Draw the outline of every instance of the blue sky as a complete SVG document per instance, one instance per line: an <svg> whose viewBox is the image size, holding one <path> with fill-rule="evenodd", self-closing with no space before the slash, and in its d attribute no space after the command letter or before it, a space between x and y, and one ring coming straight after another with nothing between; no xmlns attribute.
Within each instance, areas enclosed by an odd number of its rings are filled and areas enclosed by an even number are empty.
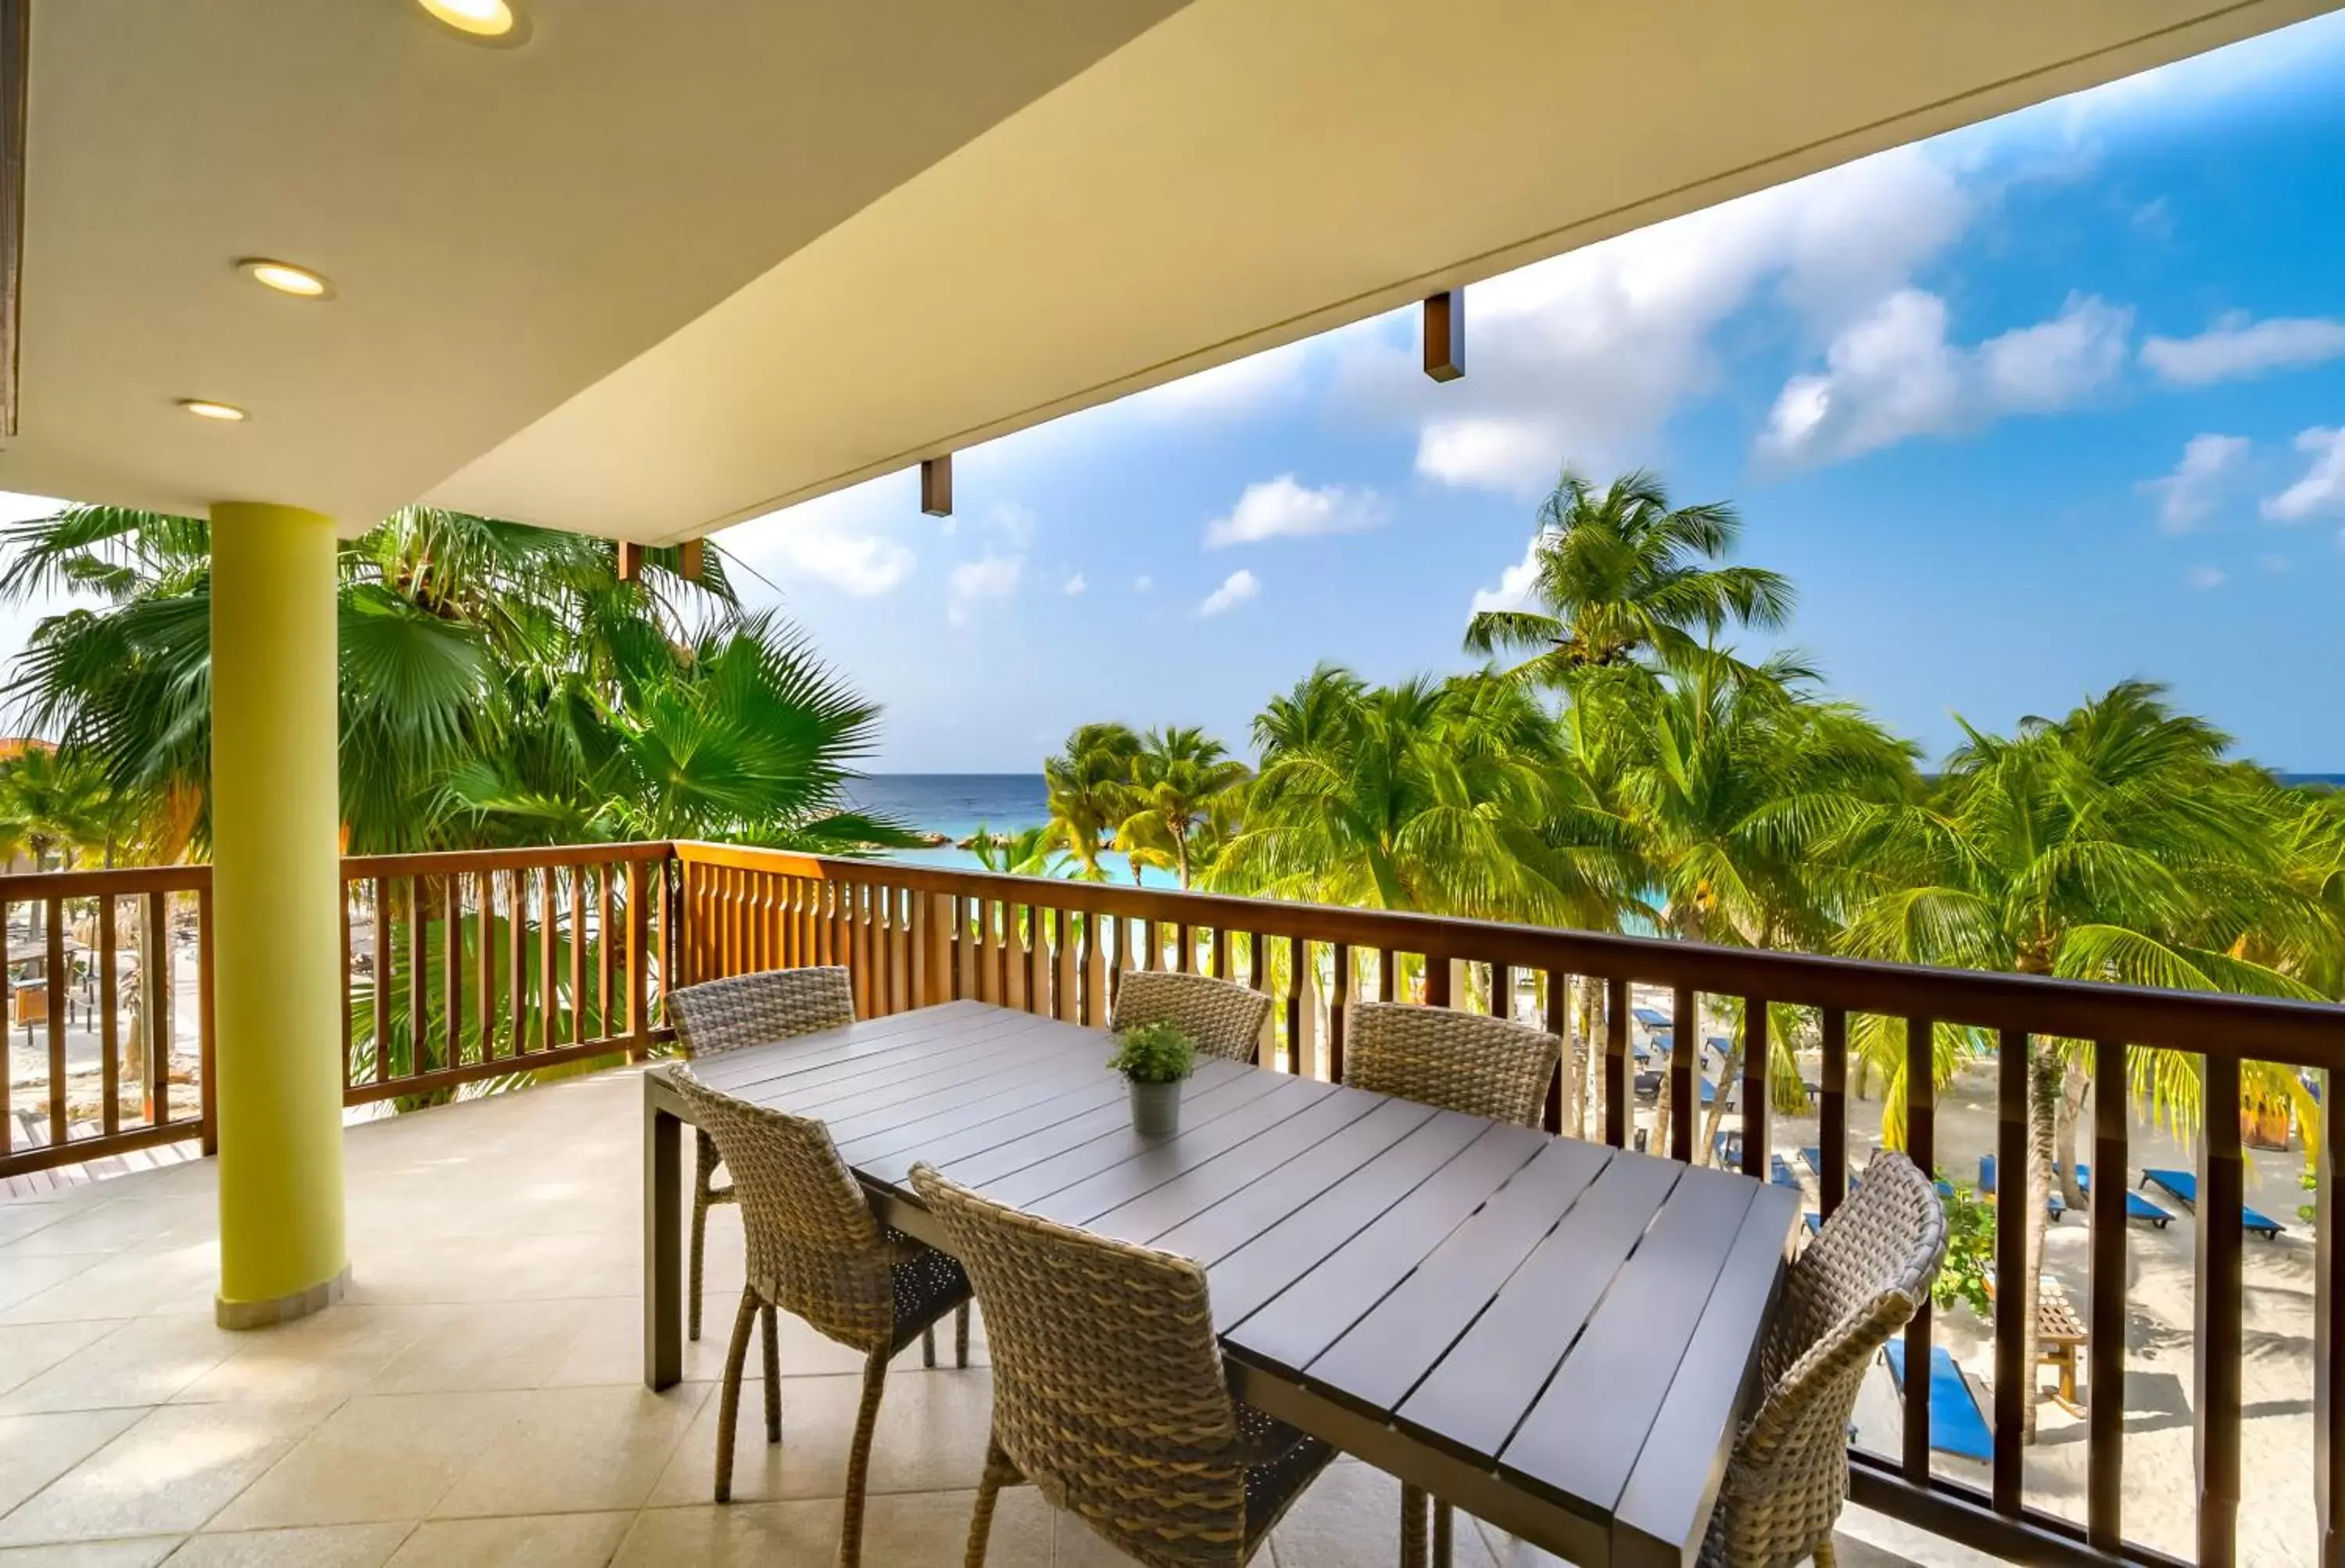
<svg viewBox="0 0 2345 1568"><path fill-rule="evenodd" d="M1262 701L1328 658L1380 679L1466 667L1458 635L1473 606L1507 598L1540 497L1565 460L1599 479L1639 464L1659 469L1681 501L1732 499L1747 521L1742 559L1790 574L1802 601L1787 641L1822 664L1830 685L1937 756L1958 738L1954 714L1998 728L2135 675L2162 681L2274 768L2345 772L2345 18L2332 17L1616 239L1468 290L1467 378L1438 386L1419 373L1414 311L1360 325L959 454L953 520L920 516L913 474L899 474L726 532L753 603L780 601L845 676L888 708L879 771L1030 771L1080 721L1203 724L1240 751Z"/></svg>

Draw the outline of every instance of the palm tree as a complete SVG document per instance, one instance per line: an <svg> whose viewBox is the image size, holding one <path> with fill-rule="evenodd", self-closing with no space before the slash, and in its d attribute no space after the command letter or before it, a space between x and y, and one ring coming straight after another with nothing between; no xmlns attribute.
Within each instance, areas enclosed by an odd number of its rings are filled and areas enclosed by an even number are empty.
<svg viewBox="0 0 2345 1568"><path fill-rule="evenodd" d="M1104 838L1129 815L1135 786L1135 769L1141 750L1140 738L1121 723L1105 722L1082 725L1071 733L1062 752L1044 761L1051 836L1076 857L1081 880L1099 881L1106 875L1100 862Z"/></svg>
<svg viewBox="0 0 2345 1568"><path fill-rule="evenodd" d="M1479 611L1470 620L1464 643L1467 652L1487 657L1512 652L1531 654L1516 673L1554 686L1573 669L1616 666L1650 654L1668 660L1688 653L1730 626L1781 627L1790 617L1795 596L1787 578L1759 568L1712 565L1731 551L1741 531L1738 514L1725 502L1672 508L1661 480L1646 471L1625 473L1602 489L1568 467L1539 508L1533 555L1535 609Z"/></svg>
<svg viewBox="0 0 2345 1568"><path fill-rule="evenodd" d="M1053 827L1046 824L1029 828L1013 834L996 834L980 823L971 841L971 847L984 871L1001 874L1053 877L1063 874L1069 860L1067 852L1058 847Z"/></svg>
<svg viewBox="0 0 2345 1568"><path fill-rule="evenodd" d="M1183 889L1193 885L1202 830L1205 847L1214 843L1215 810L1248 781L1249 770L1199 728L1174 727L1147 732L1134 759L1131 793L1126 799L1126 816L1115 828L1115 841L1131 860L1135 882L1139 882L1143 863L1161 864L1176 871Z"/></svg>
<svg viewBox="0 0 2345 1568"><path fill-rule="evenodd" d="M2316 898L2291 882L2275 825L2285 803L2276 785L2224 762L2229 738L2201 720L2174 712L2157 685L2127 681L2057 718L2026 718L2010 738L1972 729L1928 799L1876 809L1849 825L1833 851L1863 888L1841 945L1866 957L2159 986L2305 998L2318 994L2301 980L2246 954L2333 952L2334 929ZM2033 1364L2035 1305L2053 1171L2089 1059L2084 1043L2038 1036L2029 1040L2029 1169L2024 1196L2027 1266L2019 1318L2030 1337L2022 1364ZM2152 1111L2187 1131L2204 1114L2194 1058L2136 1048L2131 1075L2148 1087ZM2293 1074L2248 1068L2268 1092L2289 1095Z"/></svg>

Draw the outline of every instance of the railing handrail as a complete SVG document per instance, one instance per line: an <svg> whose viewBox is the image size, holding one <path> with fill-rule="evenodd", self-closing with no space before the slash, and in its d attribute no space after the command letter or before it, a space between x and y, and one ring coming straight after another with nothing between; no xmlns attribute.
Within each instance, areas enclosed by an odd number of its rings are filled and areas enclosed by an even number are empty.
<svg viewBox="0 0 2345 1568"><path fill-rule="evenodd" d="M175 892L208 891L211 881L210 864L191 862L168 865L79 869L45 872L0 873L0 902L98 897L112 894L123 896L153 891Z"/></svg>
<svg viewBox="0 0 2345 1568"><path fill-rule="evenodd" d="M542 847L344 856L340 863L344 880L372 876L438 875L454 873L657 861L670 858L674 846L665 840L626 840Z"/></svg>
<svg viewBox="0 0 2345 1568"><path fill-rule="evenodd" d="M2127 1044L2308 1067L2345 1069L2345 1005L1751 949L1497 921L1036 877L695 841L672 846L684 862L1046 906L1080 912L1390 950L1441 960L1466 959L1573 973L1628 974L1636 982L1891 1016L1925 1015L1945 1023Z"/></svg>

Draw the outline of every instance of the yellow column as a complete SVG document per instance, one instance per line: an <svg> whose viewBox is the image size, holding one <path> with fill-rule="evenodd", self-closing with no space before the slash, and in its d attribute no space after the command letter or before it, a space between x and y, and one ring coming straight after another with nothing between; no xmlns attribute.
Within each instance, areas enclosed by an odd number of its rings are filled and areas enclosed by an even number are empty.
<svg viewBox="0 0 2345 1568"><path fill-rule="evenodd" d="M293 507L226 502L211 509L211 816L221 1265L217 1316L223 1328L253 1328L303 1315L339 1298L347 1281L341 1153L337 655L335 533L329 518Z"/></svg>

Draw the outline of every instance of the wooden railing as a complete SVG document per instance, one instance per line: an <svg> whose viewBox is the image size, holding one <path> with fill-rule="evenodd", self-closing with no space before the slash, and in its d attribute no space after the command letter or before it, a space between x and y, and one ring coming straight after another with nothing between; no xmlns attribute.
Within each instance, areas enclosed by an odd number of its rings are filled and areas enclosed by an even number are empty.
<svg viewBox="0 0 2345 1568"><path fill-rule="evenodd" d="M2027 1167L2030 1039L2087 1041L2096 1083L2123 1085L2141 1047L2190 1054L2202 1086L2193 1320L2196 1526L2190 1539L2129 1540L2125 1517L2127 1340L2130 1095L2098 1094L2085 1139L2093 1166L2084 1365L2089 1400L2081 1499L2031 1476L2022 1430L2036 1369L2025 1364L2030 1291L2005 1288L1995 1298L1991 1463L1974 1478L1941 1466L1930 1447L1930 1309L1907 1330L1903 1424L1891 1451L1850 1451L1855 1499L1983 1550L2037 1562L2229 1564L2239 1560L2245 1167L2238 1115L2244 1066L2263 1062L2313 1072L2324 1104L2345 1057L2345 1008L1883 964L1498 924L682 844L683 982L815 962L848 965L862 1016L970 997L1092 1025L1106 1022L1118 975L1132 966L1213 972L1274 996L1262 1061L1290 1071L1341 1077L1346 1003L1369 996L1512 1013L1531 1005L1557 1033L1590 1035L1587 1084L1570 1082L1573 1053L1548 1104L1548 1124L1622 1145L1637 1135L1631 985L1667 992L1674 1039L1666 1059L1666 1150L1700 1153L1701 1016L1735 1018L1740 1104L1740 1168L1764 1180L1771 1171L1771 1031L1796 1026L1816 1059L1820 1208L1828 1216L1853 1175L1849 1116L1868 1041L1889 1042L1906 1080L1904 1146L1926 1168L1938 1147L1934 1050L1956 1032L1995 1056L1997 1162L2015 1186ZM2306 1559L2340 1562L2345 1496L2345 1310L2329 1170L2345 1132L2325 1116L2314 1251L2316 1517ZM1995 1272L2005 1280L2025 1278L2024 1227L1999 1228Z"/></svg>
<svg viewBox="0 0 2345 1568"><path fill-rule="evenodd" d="M209 867L174 866L0 876L0 1014L7 1044L6 1071L0 1071L0 1176L19 1176L101 1157L116 1157L198 1137L210 1153L212 1028L210 1003Z"/></svg>
<svg viewBox="0 0 2345 1568"><path fill-rule="evenodd" d="M346 983L342 1055L346 1104L442 1095L466 1084L622 1054L634 1060L673 1034L663 1021L665 954L676 932L670 845L655 842L345 859L342 945Z"/></svg>

